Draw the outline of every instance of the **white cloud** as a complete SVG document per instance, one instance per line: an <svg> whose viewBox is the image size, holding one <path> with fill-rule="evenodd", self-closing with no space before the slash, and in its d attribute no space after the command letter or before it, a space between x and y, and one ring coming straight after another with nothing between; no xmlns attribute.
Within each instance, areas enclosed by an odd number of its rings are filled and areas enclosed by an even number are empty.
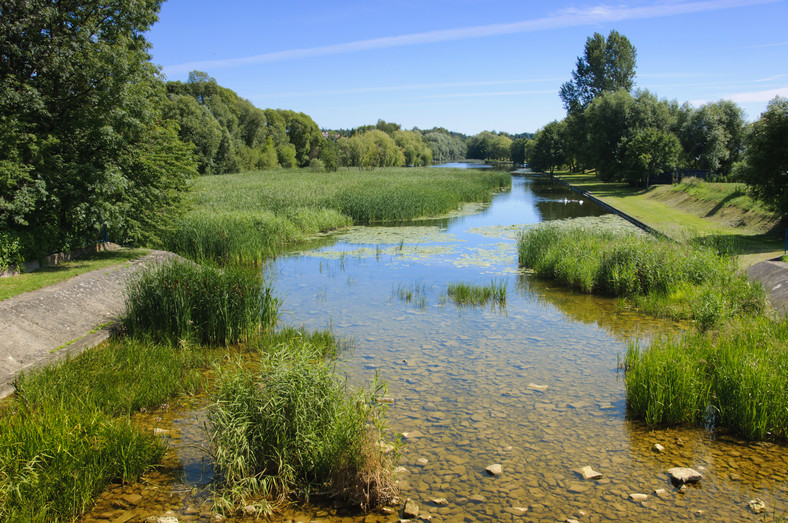
<svg viewBox="0 0 788 523"><path fill-rule="evenodd" d="M720 97L719 100L730 100L734 102L743 104L748 103L765 103L771 100L777 96L788 97L788 86L779 88L765 90L734 93L728 94ZM702 99L700 100L692 100L690 103L695 106L703 105L716 100L708 100Z"/></svg>
<svg viewBox="0 0 788 523"><path fill-rule="evenodd" d="M564 10L545 18L506 23L433 31L370 39L318 47L280 51L229 59L192 62L164 67L165 74L178 74L194 70L212 70L310 58L332 55L353 53L372 50L427 44L547 30L637 19L647 19L718 10L773 2L778 0L724 0L720 1L707 1L664 3L638 7L614 7L603 5L582 9Z"/></svg>

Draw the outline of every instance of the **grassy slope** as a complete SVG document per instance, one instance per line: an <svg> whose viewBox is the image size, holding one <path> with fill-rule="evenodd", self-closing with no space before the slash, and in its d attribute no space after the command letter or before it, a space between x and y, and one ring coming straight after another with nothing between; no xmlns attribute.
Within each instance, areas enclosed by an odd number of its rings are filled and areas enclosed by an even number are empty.
<svg viewBox="0 0 788 523"><path fill-rule="evenodd" d="M139 258L148 253L146 249L122 249L115 251L106 251L95 254L86 259L69 261L41 269L33 272L20 274L15 276L0 278L0 301L20 294L38 289L61 282L83 273L116 265Z"/></svg>
<svg viewBox="0 0 788 523"><path fill-rule="evenodd" d="M764 260L781 256L783 252L783 241L777 220L769 219L768 212L741 193L740 186L729 184L730 190L721 190L718 184L702 184L710 187L686 192L666 186L653 186L647 190L632 188L620 183L602 183L591 174L563 173L557 176L575 187L588 191L610 205L634 217L672 237L682 237L698 235L723 235L735 237L741 251L740 264L745 267ZM768 232L777 228L778 232Z"/></svg>

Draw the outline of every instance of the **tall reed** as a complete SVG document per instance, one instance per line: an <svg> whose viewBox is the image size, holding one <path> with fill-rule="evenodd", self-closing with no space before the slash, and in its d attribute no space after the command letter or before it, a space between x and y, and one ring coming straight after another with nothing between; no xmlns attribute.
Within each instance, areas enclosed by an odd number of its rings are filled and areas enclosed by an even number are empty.
<svg viewBox="0 0 788 523"><path fill-rule="evenodd" d="M183 339L211 345L227 345L239 342L272 327L275 323L278 309L278 301L273 297L271 286L263 281L259 271L229 266L223 270L186 261L172 260L141 272L127 287L126 312L123 321L126 331L132 335L148 335L157 340L177 343Z"/></svg>
<svg viewBox="0 0 788 523"><path fill-rule="evenodd" d="M264 353L259 367L219 368L217 374L217 385L209 411L209 429L210 445L222 483L217 499L218 505L226 510L262 498L266 500L264 510L292 496L308 499L312 493L327 493L368 509L386 501L394 494L388 459L378 444L382 435L385 406L375 400L384 391L377 383L370 392L350 391L346 381L336 374L333 365L323 360L321 350L302 340L288 343L269 353Z"/></svg>
<svg viewBox="0 0 788 523"><path fill-rule="evenodd" d="M744 275L738 273L733 257L718 253L718 249L649 237L639 233L575 226L569 220L565 223L548 223L524 230L518 238L519 262L522 267L532 269L537 276L555 280L584 293L598 293L629 298L639 307L649 312L679 319L694 319L702 328L710 328L729 318L741 315L758 315L765 309L766 296L760 285L750 283Z"/></svg>
<svg viewBox="0 0 788 523"><path fill-rule="evenodd" d="M507 290L507 285L505 280L491 280L489 284L483 285L463 283L449 283L447 287L447 295L457 306L480 306L488 304L501 307L506 306Z"/></svg>
<svg viewBox="0 0 788 523"><path fill-rule="evenodd" d="M774 439L785 440L788 435L788 318L775 320L763 316L753 319L736 319L718 333L694 332L681 337L656 339L646 350L631 344L625 359L626 384L628 412L632 417L645 420L649 425L687 423L704 423L728 428L750 439Z"/></svg>

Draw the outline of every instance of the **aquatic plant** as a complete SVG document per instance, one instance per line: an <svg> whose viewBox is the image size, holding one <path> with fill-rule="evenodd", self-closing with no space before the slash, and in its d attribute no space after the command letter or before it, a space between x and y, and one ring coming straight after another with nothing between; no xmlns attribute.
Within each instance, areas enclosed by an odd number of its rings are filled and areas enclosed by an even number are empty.
<svg viewBox="0 0 788 523"><path fill-rule="evenodd" d="M646 349L630 343L624 362L628 414L633 418L642 419L649 425L704 424L728 428L750 439L785 439L788 435L788 319L782 318L775 320L763 316L753 319L737 319L717 333L693 332L680 337L667 337L656 339Z"/></svg>
<svg viewBox="0 0 788 523"><path fill-rule="evenodd" d="M306 340L293 340L261 355L261 363L254 368L226 365L217 369L217 385L208 411L210 447L221 481L216 498L217 507L227 511L256 501L264 512L293 495L307 500L311 494L321 493L340 498L367 509L388 501L394 493L389 457L381 449L385 406L376 400L386 389L377 381L369 392L350 391L347 382L336 374L334 365L324 360L321 351Z"/></svg>
<svg viewBox="0 0 788 523"><path fill-rule="evenodd" d="M161 459L167 445L132 424L128 415L142 408L156 408L174 395L196 390L202 383L202 368L208 363L204 352L158 345L145 340L116 340L71 359L20 376L16 381L16 395L5 404L0 419L0 521L47 521L70 520L91 506L95 498L112 482L132 482Z"/></svg>
<svg viewBox="0 0 788 523"><path fill-rule="evenodd" d="M449 283L447 287L447 296L452 302L461 307L466 306L480 306L488 304L501 307L506 306L507 290L507 284L505 280L491 280L489 284L483 285L464 283Z"/></svg>
<svg viewBox="0 0 788 523"><path fill-rule="evenodd" d="M227 345L239 342L272 327L277 319L278 301L273 295L271 287L263 281L259 271L229 266L222 269L199 265L188 261L172 260L144 270L127 285L126 310L122 323L129 334L150 336L159 341L178 343L183 339L211 345Z"/></svg>
<svg viewBox="0 0 788 523"><path fill-rule="evenodd" d="M163 247L195 260L213 260L223 263L253 263L275 254L286 245L320 233L345 227L353 223L363 224L404 220L439 215L455 210L463 202L490 200L494 190L511 185L511 176L502 172L472 172L457 169L391 168L371 171L346 170L338 172L316 172L285 170L202 177L195 181L191 203L191 211L173 225L163 238Z"/></svg>
<svg viewBox="0 0 788 523"><path fill-rule="evenodd" d="M552 279L584 293L596 293L626 297L636 306L650 313L678 319L693 319L703 328L712 328L730 317L759 315L766 307L766 296L760 285L750 283L744 275L738 273L735 258L720 252L728 249L722 244L709 247L650 237L641 233L573 225L571 220L559 223L547 223L524 230L518 237L519 264L531 270L539 277Z"/></svg>

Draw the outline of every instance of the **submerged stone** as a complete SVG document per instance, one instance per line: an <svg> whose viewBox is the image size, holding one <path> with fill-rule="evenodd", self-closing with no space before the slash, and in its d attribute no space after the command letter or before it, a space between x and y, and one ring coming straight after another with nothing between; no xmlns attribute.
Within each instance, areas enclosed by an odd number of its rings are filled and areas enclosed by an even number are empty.
<svg viewBox="0 0 788 523"><path fill-rule="evenodd" d="M701 473L693 469L684 467L675 467L667 470L667 472L670 478L673 482L682 484L687 483L695 483L700 482L703 477Z"/></svg>
<svg viewBox="0 0 788 523"><path fill-rule="evenodd" d="M580 469L576 471L579 475L583 477L583 479L589 480L590 479L594 480L602 478L602 474L594 470L589 466L585 466Z"/></svg>
<svg viewBox="0 0 788 523"><path fill-rule="evenodd" d="M492 476L496 476L501 475L503 471L502 466L501 464L493 464L488 466L485 470L488 474Z"/></svg>
<svg viewBox="0 0 788 523"><path fill-rule="evenodd" d="M766 505L764 501L759 498L756 498L749 501L749 507L751 511L755 514L759 514L763 513L766 509Z"/></svg>
<svg viewBox="0 0 788 523"><path fill-rule="evenodd" d="M403 506L402 511L402 517L405 519L416 519L419 515L419 508L417 504L411 499L407 499Z"/></svg>

